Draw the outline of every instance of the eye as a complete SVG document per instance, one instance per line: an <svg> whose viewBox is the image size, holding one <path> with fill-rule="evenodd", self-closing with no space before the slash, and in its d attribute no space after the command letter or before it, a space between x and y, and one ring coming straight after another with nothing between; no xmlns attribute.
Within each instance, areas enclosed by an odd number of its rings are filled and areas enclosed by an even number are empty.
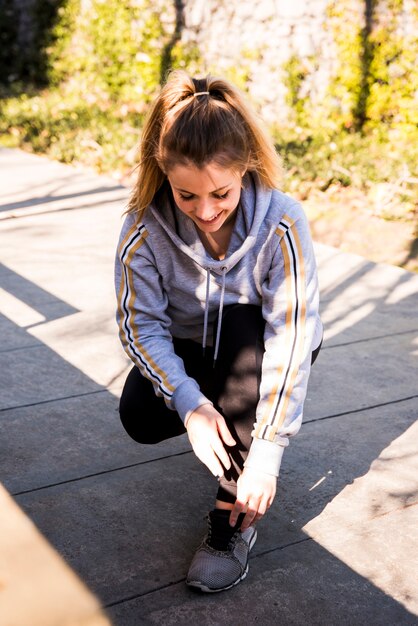
<svg viewBox="0 0 418 626"><path fill-rule="evenodd" d="M228 191L221 195L217 194L214 194L214 196L217 200L218 199L222 200L227 198L229 194L229 189Z"/></svg>
<svg viewBox="0 0 418 626"><path fill-rule="evenodd" d="M194 196L195 195L191 195L187 196L181 193L179 193L180 198L184 201L188 201L192 199Z"/></svg>

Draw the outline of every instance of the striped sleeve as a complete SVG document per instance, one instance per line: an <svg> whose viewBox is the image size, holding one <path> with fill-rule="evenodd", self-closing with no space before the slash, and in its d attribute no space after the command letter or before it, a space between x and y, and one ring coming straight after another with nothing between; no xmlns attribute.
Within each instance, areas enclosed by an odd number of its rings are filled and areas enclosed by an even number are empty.
<svg viewBox="0 0 418 626"><path fill-rule="evenodd" d="M199 406L210 401L202 394L196 381L186 374L182 359L175 354L170 329L171 321L167 313L167 296L162 286L162 281L155 263L152 251L147 241L149 234L145 225L132 223L132 219L128 217L121 235L116 256L115 271L115 283L117 299L117 320L119 327L119 335L125 351L144 376L150 380L157 396L162 396L166 404L171 409L176 410L183 421L188 413Z"/></svg>
<svg viewBox="0 0 418 626"><path fill-rule="evenodd" d="M121 264L121 273L117 299L118 306L117 315L119 327L119 335L125 350L131 358L140 368L143 374L151 380L157 388L156 390L169 401L174 390L173 386L169 383L166 373L155 363L142 341L138 325L139 317L135 308L135 300L137 299L134 282L133 260L138 250L144 243L148 234L144 225L138 227L134 225L125 236L119 246L118 252Z"/></svg>
<svg viewBox="0 0 418 626"><path fill-rule="evenodd" d="M275 231L275 248L272 264L267 281L263 286L263 315L266 322L264 339L265 343L260 390L260 399L253 431L253 442L246 464L262 470L268 467L268 472L277 475L284 447L288 446L288 438L296 434L301 426L304 402L309 377L312 346L318 315L319 298L315 260L308 225L305 216L296 219L284 214Z"/></svg>

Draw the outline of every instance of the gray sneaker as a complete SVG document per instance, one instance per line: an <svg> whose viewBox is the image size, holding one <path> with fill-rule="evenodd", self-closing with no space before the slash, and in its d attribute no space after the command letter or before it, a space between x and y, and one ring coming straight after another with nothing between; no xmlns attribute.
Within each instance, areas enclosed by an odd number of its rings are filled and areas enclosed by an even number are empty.
<svg viewBox="0 0 418 626"><path fill-rule="evenodd" d="M211 593L229 589L245 578L249 569L248 562L249 553L257 539L257 532L254 527L250 527L243 532L238 530L233 533L226 550L218 550L209 545L211 538L211 521L209 517L209 527L208 534L197 550L192 560L185 584L202 591Z"/></svg>

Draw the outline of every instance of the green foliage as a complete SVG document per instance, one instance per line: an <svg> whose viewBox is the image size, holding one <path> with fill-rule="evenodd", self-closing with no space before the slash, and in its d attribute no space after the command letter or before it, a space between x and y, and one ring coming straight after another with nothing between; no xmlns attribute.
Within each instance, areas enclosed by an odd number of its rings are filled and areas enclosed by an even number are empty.
<svg viewBox="0 0 418 626"><path fill-rule="evenodd" d="M327 110L323 110L323 116L337 121L347 128L366 132L378 129L388 131L396 129L403 135L409 132L417 133L418 107L416 86L418 77L418 35L410 30L404 33L402 27L404 0L371 0L369 4L370 13L363 15L363 25L354 11L350 0L333 0L328 7L328 26L331 30L338 50L338 66L329 87L327 102ZM345 20L359 25L347 29L343 27ZM418 8L409 7L416 22L418 15Z"/></svg>
<svg viewBox="0 0 418 626"><path fill-rule="evenodd" d="M240 66L231 65L231 66L226 67L222 74L225 78L230 81L239 88L242 92L248 92L248 84L251 76L249 68L244 65ZM215 68L210 68L210 72L214 75L219 75Z"/></svg>
<svg viewBox="0 0 418 626"><path fill-rule="evenodd" d="M125 170L132 165L132 156L147 105L154 97L160 85L160 57L167 38L158 10L150 0L88 0L67 0L62 3L55 1L56 19L42 45L38 42L43 60L42 73L50 88L40 91L30 84L23 95L19 88L9 89L8 97L3 97L0 118L0 131L3 135L2 144L42 152L65 162L78 161L94 167L100 171L107 171L116 168ZM38 0L38 10L49 0Z"/></svg>
<svg viewBox="0 0 418 626"><path fill-rule="evenodd" d="M47 85L49 81L48 73L50 64L49 59L49 51L55 46L59 45L55 32L55 25L61 21L62 15L65 11L66 0L36 0L32 6L31 15L31 21L33 25L33 34L26 52L25 65L28 69L28 79L30 83L39 87L43 87Z"/></svg>
<svg viewBox="0 0 418 626"><path fill-rule="evenodd" d="M161 80L169 68L185 68L194 75L209 71L218 75L218 68L207 67L196 45L181 41L182 3L162 0L157 4L149 0L37 0L34 5L36 26L33 40L39 50L29 62L30 50L18 54L16 25L18 21L11 0L4 0L0 8L1 41L0 62L4 83L11 83L1 102L0 125L3 145L24 147L66 162L82 162L101 171L130 170L144 114L160 87ZM287 128L273 129L279 151L284 157L288 173L284 184L287 190L307 195L311 189L327 190L332 185L351 186L369 193L374 185L391 185L402 210L385 210L385 218L410 219L416 199L416 165L418 154L418 114L416 87L418 83L417 38L412 28L406 35L399 26L403 7L403 0L371 0L369 19L362 24L351 0L333 0L329 5L326 27L330 29L338 51L338 64L326 94L320 103L313 104L310 97L311 76L318 68L318 58L300 58L294 53L283 66L283 78L287 91L287 104L291 108ZM263 49L241 49L242 64L221 70L222 74L248 93L252 77L263 54ZM37 85L49 85L41 91L35 89Z"/></svg>
<svg viewBox="0 0 418 626"><path fill-rule="evenodd" d="M255 96L250 93L249 86L253 76L253 72L258 72L258 65L261 61L263 56L263 51L262 47L252 47L244 46L240 48L240 63L227 66L222 73L224 77L234 83L241 91L246 93L250 101L255 105ZM215 67L210 67L209 70L213 75L219 75L219 70Z"/></svg>
<svg viewBox="0 0 418 626"><path fill-rule="evenodd" d="M67 0L58 9L56 22L49 34L49 38L44 48L44 52L46 59L46 75L50 86L57 86L62 82L68 79L75 69L75 56L76 54L75 45L71 46L76 30L81 9L81 0Z"/></svg>
<svg viewBox="0 0 418 626"><path fill-rule="evenodd" d="M312 112L309 105L310 100L307 92L303 93L305 81L314 67L315 58L311 57L303 60L293 53L283 66L284 76L283 82L287 88L286 103L289 107L293 121L298 126L307 126L310 122L312 118Z"/></svg>
<svg viewBox="0 0 418 626"><path fill-rule="evenodd" d="M117 169L124 171L132 165L132 152L137 144L139 131L136 127L138 115L136 111L129 112L126 107L105 108L84 101L78 97L62 99L57 90L46 95L30 97L24 95L7 101L4 105L3 114L0 118L0 133L7 133L8 141L2 141L3 145L23 147L28 150L47 154L51 157L67 163L78 162L95 168L101 172ZM13 121L13 126L7 123L8 119Z"/></svg>
<svg viewBox="0 0 418 626"><path fill-rule="evenodd" d="M322 101L312 104L309 95L309 75L317 69L315 58L305 59L292 55L283 67L284 81L287 88L287 104L291 109L289 127L276 130L277 143L290 173L285 183L290 191L298 190L305 196L313 188L325 191L332 185L352 186L372 194L372 188L387 183L395 200L385 204L386 208L380 215L386 219L412 219L417 205L418 107L416 86L418 82L418 38L411 28L404 34L400 26L403 8L403 0L373 0L365 5L359 2L357 9L368 7L369 12L362 17L356 10L351 0L330 1L327 13L327 26L331 31L338 50L338 65ZM347 22L352 24L351 28L344 27ZM418 19L418 7L414 16Z"/></svg>
<svg viewBox="0 0 418 626"><path fill-rule="evenodd" d="M334 41L338 51L338 66L335 73L330 82L326 99L326 104L329 110L330 120L334 121L343 128L349 129L357 127L355 112L362 98L362 88L364 88L362 72L362 45L364 32L359 24L359 16L348 0L332 1L328 6L327 17L327 27L332 33ZM351 28L344 28L344 22L350 22Z"/></svg>
<svg viewBox="0 0 418 626"><path fill-rule="evenodd" d="M3 91L7 88L14 93L20 93L29 87L44 87L48 81L48 49L57 43L54 34L54 26L60 19L60 13L66 0L35 0L27 6L18 5L12 0L3 0L0 7L0 82ZM20 13L27 12L27 19L30 23L30 28L19 34Z"/></svg>
<svg viewBox="0 0 418 626"><path fill-rule="evenodd" d="M90 0L90 4L80 8L80 0L68 0L61 14L61 18L54 30L54 38L58 44L49 50L49 72L50 84L57 86L64 81L69 91L86 94L90 100L108 100L114 102L140 101L144 105L154 96L160 80L160 54L166 38L157 10L150 0L137 1L131 0Z"/></svg>
<svg viewBox="0 0 418 626"><path fill-rule="evenodd" d="M196 75L201 72L202 64L203 63L199 48L193 44L185 44L180 40L176 42L171 51L170 60L170 65L167 69L166 73L172 69L182 69L187 71L192 75Z"/></svg>
<svg viewBox="0 0 418 626"><path fill-rule="evenodd" d="M292 193L297 192L302 196L307 197L313 188L325 191L332 185L351 186L369 194L375 185L382 183L389 183L396 187L397 200L403 205L403 213L397 213L396 219L412 219L417 198L417 185L418 179L413 176L418 158L418 143L411 147L407 142L395 144L383 139L375 132L365 135L347 132L337 134L333 137L326 134L306 135L301 131L298 135L276 129L274 134L278 151L284 158L286 168L285 189ZM389 220L395 217L388 212L383 216Z"/></svg>
<svg viewBox="0 0 418 626"><path fill-rule="evenodd" d="M418 113L417 86L418 82L418 36L414 33L407 36L401 36L398 31L396 17L392 12L387 18L385 24L378 24L372 35L374 53L370 66L370 95L368 105L366 127L371 130L383 124L387 130L397 131L405 138L412 133L417 137Z"/></svg>

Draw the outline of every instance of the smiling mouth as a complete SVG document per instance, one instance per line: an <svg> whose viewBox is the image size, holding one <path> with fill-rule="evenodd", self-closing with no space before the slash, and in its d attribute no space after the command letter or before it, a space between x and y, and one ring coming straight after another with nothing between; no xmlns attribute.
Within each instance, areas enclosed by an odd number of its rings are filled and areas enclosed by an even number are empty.
<svg viewBox="0 0 418 626"><path fill-rule="evenodd" d="M201 219L203 218L198 218L201 222L209 224L215 221L220 216L222 212L220 212L211 218L207 220Z"/></svg>

